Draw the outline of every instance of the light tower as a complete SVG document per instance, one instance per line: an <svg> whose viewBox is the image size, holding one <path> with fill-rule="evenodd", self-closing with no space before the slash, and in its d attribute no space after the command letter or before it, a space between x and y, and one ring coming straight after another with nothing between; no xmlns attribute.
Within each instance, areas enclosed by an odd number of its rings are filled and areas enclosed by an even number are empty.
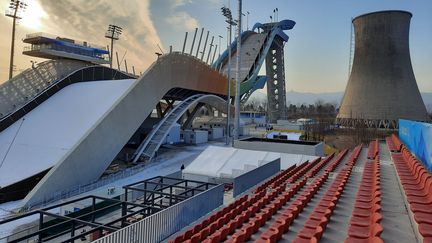
<svg viewBox="0 0 432 243"><path fill-rule="evenodd" d="M110 68L112 68L113 52L114 54L113 50L114 40L119 40L119 38L122 32L122 27L118 27L120 26L110 24L108 27L108 29L105 35L106 38L111 39L111 48L109 57L110 59Z"/></svg>
<svg viewBox="0 0 432 243"><path fill-rule="evenodd" d="M226 22L228 23L229 34L228 32L228 53L229 51L228 60L228 82L227 109L227 122L226 126L227 134L226 142L227 146L229 144L230 126L230 108L231 88L231 56L232 52L231 48L232 30L232 26L233 26L237 25L233 19L232 14L230 9L226 7L221 8L223 16L226 18Z"/></svg>
<svg viewBox="0 0 432 243"><path fill-rule="evenodd" d="M237 39L237 46L236 67L237 70L236 75L236 82L235 103L235 113L234 134L234 139L239 139L240 131L240 86L241 82L240 78L241 56L241 43L242 21L242 0L238 0L238 10L237 8L238 14Z"/></svg>
<svg viewBox="0 0 432 243"><path fill-rule="evenodd" d="M11 0L10 2L9 9L6 11L5 16L13 18L12 36L11 47L10 65L9 68L9 79L11 79L13 75L13 71L14 51L15 34L16 26L16 20L22 18L19 14L24 11L27 5L27 4L22 1L18 0Z"/></svg>

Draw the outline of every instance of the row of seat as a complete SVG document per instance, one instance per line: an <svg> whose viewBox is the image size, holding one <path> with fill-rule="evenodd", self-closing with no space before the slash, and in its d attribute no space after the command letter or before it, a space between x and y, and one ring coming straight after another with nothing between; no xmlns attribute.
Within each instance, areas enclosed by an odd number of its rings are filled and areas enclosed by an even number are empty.
<svg viewBox="0 0 432 243"><path fill-rule="evenodd" d="M310 178L315 177L316 174L326 165L333 159L334 155L334 153L331 154L323 159L314 167L306 174L306 177Z"/></svg>
<svg viewBox="0 0 432 243"><path fill-rule="evenodd" d="M277 182L283 181L287 178L285 177L289 177L294 174L299 170L305 166L307 165L308 161L305 162L301 164L302 165L296 166L295 164L285 170L282 171L273 176L257 187L254 191L256 193L258 193L266 189L273 184L280 184L278 183L274 183Z"/></svg>
<svg viewBox="0 0 432 243"><path fill-rule="evenodd" d="M399 151L398 151L396 146L393 141L391 136L387 137L386 138L386 142L388 147L391 152L401 152Z"/></svg>
<svg viewBox="0 0 432 243"><path fill-rule="evenodd" d="M373 160L368 160L364 167L362 178L356 197L356 199L348 231L348 237L345 242L384 242L380 237L383 230L382 224L380 224L382 217L381 212L381 197L380 174L380 164L379 155Z"/></svg>
<svg viewBox="0 0 432 243"><path fill-rule="evenodd" d="M321 187L329 177L329 172L325 172L324 174L314 179L312 183L308 185L305 189L300 192L300 194L288 207L284 208L280 215L276 219L270 226L269 228L260 235L256 242L269 242L271 243L279 241L282 237L283 234L287 232L289 227L292 223L295 218L299 215Z"/></svg>
<svg viewBox="0 0 432 243"><path fill-rule="evenodd" d="M231 221L235 221L237 225L248 217L244 217L244 213L249 216L251 215L244 211L248 206L262 197L267 198L267 202L264 198L260 201L259 208L269 202L268 200L272 199L275 195L285 189L287 184L286 180L291 178L294 175L303 174L307 172L306 168L310 168L320 160L317 160L310 163L305 162L299 166L294 165L269 179L255 190L255 195L260 195L260 197L254 197L254 201L250 200L244 201L246 200L237 201L231 205L237 206L241 204L241 209L234 207L233 209L229 208L232 212L227 213L231 216L224 219L231 219ZM221 238L219 237L233 232L230 232L234 223L227 224L226 220L219 220L219 218L212 218L213 215L194 227L194 228L177 237L173 242L192 241L190 242L202 241L208 238ZM295 185L294 189L291 189L289 194L282 195L287 199L287 195L293 196L290 194L296 191L306 183L307 179L305 178ZM221 227L222 222L231 227L222 231L215 232ZM275 189L272 193L266 195L266 189L269 187ZM215 222L208 225L207 222L210 220ZM271 203L268 207L273 207ZM214 214L218 216L218 213Z"/></svg>
<svg viewBox="0 0 432 243"><path fill-rule="evenodd" d="M298 233L296 237L293 242L296 243L308 242L312 241L316 242L320 240L323 233L329 221L335 207L341 196L352 170L352 166L346 166L341 170L324 195L307 220L303 227Z"/></svg>
<svg viewBox="0 0 432 243"><path fill-rule="evenodd" d="M195 238L201 237L200 232L206 228L211 232L215 227L219 228L218 225L214 225L215 222L222 224L230 220L236 216L246 208L249 204L254 202L258 200L266 194L263 191L262 193L254 195L254 197L249 198L248 195L245 195L236 200L232 203L225 207L219 210L203 220L192 228L186 231L182 234L178 236L173 240L169 241L171 243L178 243L183 242L195 236Z"/></svg>
<svg viewBox="0 0 432 243"><path fill-rule="evenodd" d="M390 151L393 152L400 152L402 148L403 144L398 137L394 134L390 135L392 136L386 137L386 142Z"/></svg>
<svg viewBox="0 0 432 243"><path fill-rule="evenodd" d="M306 161L305 162L291 170L287 173L285 173L280 176L274 180L272 180L270 184L266 183L264 184L268 184L264 189L268 188L267 187L274 188L282 183L283 183L286 181L298 172L302 170L307 166L310 164L308 163L310 162Z"/></svg>
<svg viewBox="0 0 432 243"><path fill-rule="evenodd" d="M343 159L346 154L347 154L348 150L349 149L345 149L339 153L331 163L327 166L325 171L328 172L333 172Z"/></svg>
<svg viewBox="0 0 432 243"><path fill-rule="evenodd" d="M351 154L345 167L341 170L320 201L311 214L301 230L299 232L293 242L299 243L304 242L317 242L320 240L334 210L338 201L339 201L352 170L358 158L362 148L362 145L360 145L355 148ZM340 161L348 150L341 152ZM341 162L339 161L333 168L329 168L333 171L336 166Z"/></svg>
<svg viewBox="0 0 432 243"><path fill-rule="evenodd" d="M376 156L378 156L379 150L379 146L378 148L379 144L378 139L371 141L369 144L367 158L370 159L375 159Z"/></svg>
<svg viewBox="0 0 432 243"><path fill-rule="evenodd" d="M361 151L363 147L363 144L361 144L356 147L355 147L353 151L349 157L347 162L346 164L350 166L354 166L355 165L357 161Z"/></svg>
<svg viewBox="0 0 432 243"><path fill-rule="evenodd" d="M243 222L237 222L237 228L236 232L228 232L233 235L227 236L228 240L225 242L244 242L250 239L252 235L256 233L267 221L271 219L273 215L279 211L307 182L307 178L304 178L293 184L288 189L276 194L272 201L271 201L265 205L259 205L259 210L253 210L253 206L251 210L252 210L251 217ZM225 235L223 235L216 240L225 240ZM219 242L212 240L206 242ZM286 186L286 184L283 184L282 187Z"/></svg>
<svg viewBox="0 0 432 243"><path fill-rule="evenodd" d="M321 160L321 158L319 156L318 158L314 160L308 164L300 170L298 171L289 178L288 177L288 182L291 183L295 182L296 181L301 177L306 174L309 170L316 166Z"/></svg>
<svg viewBox="0 0 432 243"><path fill-rule="evenodd" d="M396 134L392 134L391 137L392 140L395 146L397 152L400 152L403 146L403 144Z"/></svg>
<svg viewBox="0 0 432 243"><path fill-rule="evenodd" d="M212 220L216 220L208 226L198 224L193 228L191 233L193 234L189 240L187 230L183 237L178 236L174 242L193 242L191 243L200 242L218 242L227 238L228 235L233 234L236 229L240 227L253 216L260 218L259 214L255 215L259 210L263 211L265 217L261 220L265 219L264 222L273 214L301 188L306 184L307 179L305 178L293 186L290 190L286 191L287 185L287 181L274 188L271 192L267 193L263 190L247 200L242 200L241 204L236 208L227 213L228 215L220 219L216 218ZM245 236L243 233L237 233L231 238L234 239L241 238ZM279 199L275 197L282 193Z"/></svg>
<svg viewBox="0 0 432 243"><path fill-rule="evenodd" d="M414 218L418 225L418 231L424 238L424 242L432 242L432 175L423 166L420 161L413 156L404 145L400 153L392 153L393 160L407 199L410 205L410 208L414 215Z"/></svg>

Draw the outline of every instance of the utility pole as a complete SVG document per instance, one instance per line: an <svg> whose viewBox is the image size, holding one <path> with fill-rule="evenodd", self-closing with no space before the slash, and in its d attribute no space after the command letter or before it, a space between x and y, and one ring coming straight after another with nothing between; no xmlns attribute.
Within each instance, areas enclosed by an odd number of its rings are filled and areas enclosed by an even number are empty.
<svg viewBox="0 0 432 243"><path fill-rule="evenodd" d="M16 24L16 20L22 18L22 17L18 15L20 14L20 10L24 11L27 5L27 4L22 1L18 0L11 0L10 3L9 8L6 12L5 16L13 18L12 34L11 49L10 63L9 70L9 79L11 79L13 75L13 69L14 63L13 65L14 59L14 52Z"/></svg>
<svg viewBox="0 0 432 243"><path fill-rule="evenodd" d="M237 42L237 52L236 67L237 71L236 76L236 82L235 103L235 113L234 134L234 139L238 139L239 137L240 121L240 83L241 85L240 74L241 60L240 56L241 52L241 31L242 27L241 23L242 15L242 0L238 0L238 9Z"/></svg>
<svg viewBox="0 0 432 243"><path fill-rule="evenodd" d="M110 68L112 68L113 52L114 39L115 40L119 40L119 38L122 32L122 27L118 27L120 26L110 24L108 27L108 29L105 35L105 38L111 39L111 44L110 53L109 58L110 56Z"/></svg>

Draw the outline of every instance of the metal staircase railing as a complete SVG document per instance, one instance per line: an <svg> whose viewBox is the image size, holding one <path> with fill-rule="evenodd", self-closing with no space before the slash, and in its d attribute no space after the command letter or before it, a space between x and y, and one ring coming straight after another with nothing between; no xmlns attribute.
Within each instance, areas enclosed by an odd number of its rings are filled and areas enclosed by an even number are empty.
<svg viewBox="0 0 432 243"><path fill-rule="evenodd" d="M140 145L136 151L133 158L133 162L136 163L142 154L143 155L150 160L151 160L156 152L162 144L164 140L169 132L171 128L178 119L180 119L183 114L190 106L190 105L206 95L204 94L198 94L190 97L186 99L179 104L174 107L158 124L150 133L146 138Z"/></svg>

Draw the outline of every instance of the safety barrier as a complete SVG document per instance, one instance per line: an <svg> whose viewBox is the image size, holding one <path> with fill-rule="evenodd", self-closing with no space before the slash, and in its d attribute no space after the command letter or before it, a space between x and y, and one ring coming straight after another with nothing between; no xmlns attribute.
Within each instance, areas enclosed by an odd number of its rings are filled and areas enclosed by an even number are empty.
<svg viewBox="0 0 432 243"><path fill-rule="evenodd" d="M264 180L280 171L280 158L277 159L264 165L263 165L257 168L237 177L234 180L233 196L235 197L240 194Z"/></svg>

